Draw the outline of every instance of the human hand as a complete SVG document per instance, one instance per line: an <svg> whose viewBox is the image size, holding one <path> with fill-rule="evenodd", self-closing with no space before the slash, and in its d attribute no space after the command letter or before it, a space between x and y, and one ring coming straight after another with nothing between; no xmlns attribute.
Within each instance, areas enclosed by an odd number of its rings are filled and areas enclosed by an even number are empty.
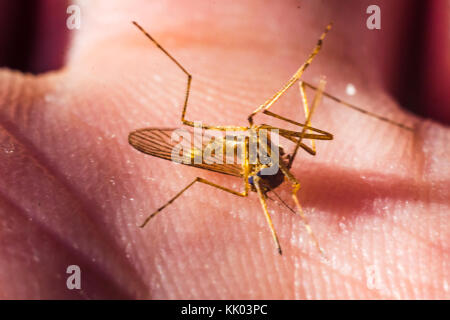
<svg viewBox="0 0 450 320"><path fill-rule="evenodd" d="M367 2L302 2L227 4L199 1L158 3L137 0L125 2L102 1L81 3L82 27L75 34L65 69L35 77L3 69L0 73L0 285L0 297L7 298L304 299L448 298L449 268L449 128L414 116L402 110L390 95L386 84L392 72L389 49L397 38L394 20L404 8L393 6L384 19L386 29L371 32L365 28ZM256 195L242 199L201 184L193 187L141 230L136 226L198 175L239 190L241 181L140 154L127 144L128 132L143 127L179 127L186 78L183 73L130 23L136 19L194 76L187 118L209 123L246 125L247 115L279 89L306 58L325 26L332 20L335 26L324 41L324 47L303 77L314 84L321 75L327 75L327 91L364 108L415 127L413 133L347 109L325 98L312 118L312 126L334 133L334 141L317 142L318 155L299 154L292 171L303 185L298 195L311 225L329 260L322 260L299 218L272 202L269 206L284 254L280 257L274 247ZM301 102L295 88L270 109L300 121ZM82 290L67 290L67 265L79 265L82 271ZM289 186L279 188L281 197L290 203ZM357 91L354 97L345 96L347 84L352 83Z"/></svg>

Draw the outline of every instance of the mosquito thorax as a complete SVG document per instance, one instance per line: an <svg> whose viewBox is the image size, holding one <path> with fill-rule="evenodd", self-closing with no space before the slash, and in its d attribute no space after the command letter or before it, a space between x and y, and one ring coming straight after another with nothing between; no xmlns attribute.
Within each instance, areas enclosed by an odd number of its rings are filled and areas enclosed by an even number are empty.
<svg viewBox="0 0 450 320"><path fill-rule="evenodd" d="M256 191L255 182L255 178L256 176L260 178L259 183L260 186L264 193L265 192L274 189L283 183L284 179L284 175L277 165L276 168L272 167L266 167L255 170L255 173L249 176L248 179L252 191Z"/></svg>

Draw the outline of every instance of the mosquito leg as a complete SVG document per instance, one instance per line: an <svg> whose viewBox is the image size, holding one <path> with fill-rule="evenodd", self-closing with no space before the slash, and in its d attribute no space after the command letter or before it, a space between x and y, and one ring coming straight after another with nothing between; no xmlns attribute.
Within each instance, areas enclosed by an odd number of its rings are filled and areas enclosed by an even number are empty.
<svg viewBox="0 0 450 320"><path fill-rule="evenodd" d="M137 22L133 21L132 23L149 39L167 56L186 74L187 78L187 83L184 102L183 107L181 118L182 123L189 126L194 127L195 125L194 121L186 120L185 118L190 92L192 76L171 54L165 49L146 31ZM228 126L222 126L202 125L201 127L204 129L213 129L223 131L231 130L232 131L243 131L248 129L248 127Z"/></svg>
<svg viewBox="0 0 450 320"><path fill-rule="evenodd" d="M323 93L325 85L325 80L321 79L318 89L316 92L310 112L308 109L305 91L303 82L300 83L300 89L302 96L305 109L306 118L305 125L303 128L295 148L289 160L288 168L292 168L291 167L304 136L308 132L307 127L310 127L310 122L312 115L316 108L319 103ZM314 140L312 140L312 149L315 155L316 152Z"/></svg>
<svg viewBox="0 0 450 320"><path fill-rule="evenodd" d="M263 129L270 130L277 130L279 135L295 143L297 145L298 143L300 147L312 155L317 154L309 146L299 140L301 133L296 131L287 130L283 128L276 127L264 124L257 126L259 130ZM317 133L304 133L302 139L321 140L333 140L333 135L325 131L314 128L309 126L307 129ZM283 120L301 127L304 127L305 125L287 118L281 116L272 112L268 111L263 112L278 119Z"/></svg>
<svg viewBox="0 0 450 320"><path fill-rule="evenodd" d="M323 41L327 33L331 28L332 24L330 23L322 34L313 50L305 62L296 72L291 78L279 91L263 104L260 106L249 115L248 118L250 125L253 125L253 117L258 113L264 110L268 109L288 90L296 81L300 79L303 73L311 63L320 50L322 46Z"/></svg>
<svg viewBox="0 0 450 320"><path fill-rule="evenodd" d="M287 168L291 167L297 152L300 147L312 155L316 155L315 139L330 140L334 137L330 133L311 127L310 124L312 115L315 109L318 105L324 91L325 81L322 79L313 101L311 109L309 111L303 82L299 82L306 118L305 124L302 124L272 112L268 110L264 110L263 113L270 116L284 121L302 127L302 131L300 133L266 125L260 125L259 128L272 129L278 129L280 134L284 137L290 140L296 144L295 148L292 154L291 154ZM303 139L312 139L312 148L302 142ZM317 132L323 134L321 135L312 134L308 132Z"/></svg>
<svg viewBox="0 0 450 320"><path fill-rule="evenodd" d="M414 131L414 129L413 128L401 123L392 120L380 115L371 112L364 109L351 104L340 99L326 92L323 92L323 95L328 98L344 106L357 111L366 115L391 124L410 131ZM314 90L315 90L319 89L317 87L307 82L303 82L305 86L306 86Z"/></svg>
<svg viewBox="0 0 450 320"><path fill-rule="evenodd" d="M316 247L324 258L325 256L324 252L320 246L318 241L310 226L307 218L303 211L302 207L297 197L297 193L301 186L298 180L294 176L287 168L285 165L280 162L280 168L283 173L287 179L291 182L293 186L292 193L292 197L297 207L299 216L300 216L305 226L305 228L313 241Z"/></svg>
<svg viewBox="0 0 450 320"><path fill-rule="evenodd" d="M260 177L256 176L254 176L254 184L258 194L266 219L272 234L273 240L277 249L279 254L282 255L282 252L281 247L279 243L278 237L274 228L273 223L267 208L267 205L264 194L262 192L259 183Z"/></svg>
<svg viewBox="0 0 450 320"><path fill-rule="evenodd" d="M273 117L302 127L302 130L297 138L292 135L289 136L287 132L285 134L281 133L284 137L292 141L296 144L294 151L290 157L289 162L287 167L290 168L295 158L297 152L300 147L312 155L316 155L315 141L316 135L307 133L313 131L318 132L324 134L319 138L326 140L332 140L332 135L326 132L311 127L310 124L312 115L315 109L319 103L325 86L325 81L322 79L313 101L313 104L310 111L308 108L308 104L307 100L304 86L303 82L300 82L299 85L305 112L306 118L305 124L299 123L267 110L264 110L263 113ZM312 144L312 148L301 142L304 139L311 139Z"/></svg>
<svg viewBox="0 0 450 320"><path fill-rule="evenodd" d="M181 119L184 124L185 121L185 115L187 107L191 84L192 76L176 59L157 42L148 32L144 30L144 28L140 26L137 22L133 21L132 23L149 39L167 56L186 74L187 78L187 84L185 97L182 114Z"/></svg>
<svg viewBox="0 0 450 320"><path fill-rule="evenodd" d="M305 88L303 81L299 81L299 90L302 98L302 102L304 109L305 115L305 119L308 119L310 113L309 110L307 98ZM311 144L312 148L311 148L315 156L316 152L316 147L314 139L313 141L312 139ZM299 143L296 147L296 148L293 155L295 158L295 155L298 149ZM305 122L306 127L311 125L310 122ZM308 132L309 132L309 130L305 131Z"/></svg>
<svg viewBox="0 0 450 320"><path fill-rule="evenodd" d="M200 177L198 177L195 179L180 191L171 199L161 207L147 217L144 221L139 227L142 228L155 216L174 201L180 196L188 189L192 186L197 182L203 183L211 186L238 196L244 197L248 196L249 186L248 180L245 176L245 187L244 191L240 192L230 189L212 182L207 180Z"/></svg>

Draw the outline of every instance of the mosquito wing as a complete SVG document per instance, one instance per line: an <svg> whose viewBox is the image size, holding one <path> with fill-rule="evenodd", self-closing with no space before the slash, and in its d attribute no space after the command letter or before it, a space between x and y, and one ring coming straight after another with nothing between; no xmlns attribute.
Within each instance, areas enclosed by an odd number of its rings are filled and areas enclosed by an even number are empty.
<svg viewBox="0 0 450 320"><path fill-rule="evenodd" d="M139 151L149 155L183 164L238 177L242 177L242 165L233 163L227 163L224 160L222 164L214 163L208 163L208 158L202 158L201 163L195 163L193 155L202 155L206 145L205 141L198 144L193 143L195 138L192 132L183 130L183 134L181 136L185 137L186 134L190 135L190 139L181 139L181 141L173 141L172 134L178 129L174 128L146 128L144 129L139 129L130 133L128 139L130 144ZM174 147L183 152L174 152ZM193 156L187 158L185 154ZM208 143L209 139L203 139ZM198 145L202 147L195 148Z"/></svg>

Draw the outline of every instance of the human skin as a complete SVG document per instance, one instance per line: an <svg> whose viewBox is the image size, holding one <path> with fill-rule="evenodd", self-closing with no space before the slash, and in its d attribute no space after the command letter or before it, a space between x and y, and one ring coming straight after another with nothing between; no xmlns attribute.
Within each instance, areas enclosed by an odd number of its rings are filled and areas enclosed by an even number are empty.
<svg viewBox="0 0 450 320"><path fill-rule="evenodd" d="M65 69L36 77L4 69L0 73L0 298L63 299L89 298L212 299L448 299L450 278L449 229L450 129L402 110L385 85L391 71L390 49L396 42L395 23L407 3L391 6L382 22L386 29L370 32L365 26L367 2L310 2L267 2L249 1L239 4L192 1L185 8L181 2L153 3L138 0L81 2L82 24L73 39ZM335 22L321 51L303 77L316 85L321 75L327 76L327 91L354 104L413 127L413 131L407 131L340 106L324 98L312 118L313 126L333 133L333 141L317 141L317 156L300 153L291 171L301 182L300 201L326 257L319 255L300 218L272 200L268 203L284 254L277 254L256 193L244 199L198 183L141 229L136 226L197 176L240 190L243 184L239 179L176 164L139 153L127 143L128 132L143 127L179 127L186 76L130 23L137 20L193 74L192 93L186 118L209 124L246 125L247 115L283 85L306 58L328 22ZM302 122L302 108L297 85L271 110ZM78 264L82 273L82 290L66 289L66 267ZM291 186L286 182L277 192L292 207ZM356 96L345 95L347 83L355 85ZM266 116L257 116L256 123L273 121Z"/></svg>

